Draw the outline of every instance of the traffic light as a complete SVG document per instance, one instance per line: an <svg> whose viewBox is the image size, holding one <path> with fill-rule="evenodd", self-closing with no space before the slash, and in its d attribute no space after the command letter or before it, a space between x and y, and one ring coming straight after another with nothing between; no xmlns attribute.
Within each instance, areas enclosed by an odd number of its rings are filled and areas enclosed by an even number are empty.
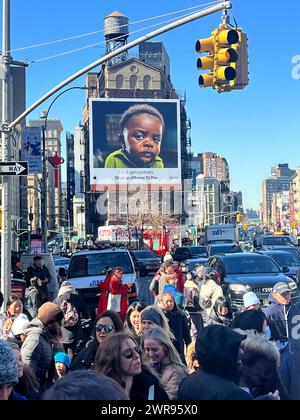
<svg viewBox="0 0 300 420"><path fill-rule="evenodd" d="M241 29L237 29L239 36L239 40L236 46L236 51L238 58L236 62L232 65L236 71L236 75L235 79L230 82L230 89L233 90L238 89L242 89L249 84L248 61L248 38L246 33L243 33Z"/></svg>
<svg viewBox="0 0 300 420"><path fill-rule="evenodd" d="M239 224L241 221L241 215L239 212L236 216L236 220Z"/></svg>
<svg viewBox="0 0 300 420"><path fill-rule="evenodd" d="M247 42L247 35L242 33L241 29L233 29L227 24L222 24L213 32L211 37L197 40L195 47L197 53L208 53L208 55L198 58L196 67L200 70L210 70L210 72L200 75L198 81L200 87L211 87L220 93L234 89L241 89L248 84L248 65Z"/></svg>

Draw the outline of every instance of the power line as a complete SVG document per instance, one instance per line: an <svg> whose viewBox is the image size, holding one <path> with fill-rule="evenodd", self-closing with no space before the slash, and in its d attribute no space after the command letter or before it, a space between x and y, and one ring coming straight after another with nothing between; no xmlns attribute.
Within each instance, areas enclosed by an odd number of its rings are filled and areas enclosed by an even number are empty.
<svg viewBox="0 0 300 420"><path fill-rule="evenodd" d="M31 61L30 64L38 63L39 62L48 60L73 53L76 52L89 48L102 45L103 43L104 45L106 41L102 41L100 42L81 47L71 50L53 55L38 59ZM181 15L178 17L173 18L156 24L151 25L129 33L128 35L130 36L139 32L159 26L170 22L175 21L179 18L180 18L192 15L194 13L189 13L187 14ZM117 40L123 38L123 36L119 36L119 37L112 38L111 40Z"/></svg>
<svg viewBox="0 0 300 420"><path fill-rule="evenodd" d="M56 40L46 42L18 48L7 51L10 53L18 51L22 51L28 49L36 48L44 46L52 45L57 43L61 43L67 41L81 38L92 35L98 34L105 31L104 30L103 28L102 30L90 32L89 33L81 34ZM216 1L208 3L201 5L195 6L177 11L173 12L169 12L169 13L152 17L137 21L131 22L130 25L138 24L168 16L181 13L189 10L193 10L199 8L207 7L207 6L220 3L220 1ZM123 25L119 27L126 26L128 25Z"/></svg>

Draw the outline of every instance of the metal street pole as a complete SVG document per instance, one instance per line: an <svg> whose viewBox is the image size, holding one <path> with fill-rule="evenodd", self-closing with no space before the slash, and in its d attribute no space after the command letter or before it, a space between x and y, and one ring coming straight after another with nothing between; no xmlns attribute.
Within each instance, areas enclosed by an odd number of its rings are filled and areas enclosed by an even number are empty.
<svg viewBox="0 0 300 420"><path fill-rule="evenodd" d="M8 126L12 119L11 111L12 107L11 76L10 71L11 57L9 52L10 50L10 0L3 0L3 18L2 45L1 70L2 106L2 125L1 129L2 151L2 161L8 161L12 160L11 151L11 134ZM12 181L10 176L2 176L2 226L1 249L1 289L4 299L4 306L8 300L11 290L11 233L12 229L11 218L12 192Z"/></svg>
<svg viewBox="0 0 300 420"><path fill-rule="evenodd" d="M70 213L68 209L67 210L68 229L68 240L66 248L68 250L70 248L71 234L70 218Z"/></svg>
<svg viewBox="0 0 300 420"><path fill-rule="evenodd" d="M47 179L46 156L46 120L45 124L42 128L42 142L43 146L42 161L42 172L41 195L41 212L42 242L42 248L44 253L47 253L47 238L48 234L47 211Z"/></svg>

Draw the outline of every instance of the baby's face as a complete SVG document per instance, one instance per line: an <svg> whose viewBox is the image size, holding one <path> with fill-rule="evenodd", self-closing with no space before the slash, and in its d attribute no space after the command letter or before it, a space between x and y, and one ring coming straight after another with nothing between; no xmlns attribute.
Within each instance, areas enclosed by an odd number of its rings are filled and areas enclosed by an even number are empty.
<svg viewBox="0 0 300 420"><path fill-rule="evenodd" d="M132 117L128 122L123 132L125 145L126 149L131 156L131 159L137 164L144 166L153 162L160 152L163 131L160 119L150 114L139 114Z"/></svg>

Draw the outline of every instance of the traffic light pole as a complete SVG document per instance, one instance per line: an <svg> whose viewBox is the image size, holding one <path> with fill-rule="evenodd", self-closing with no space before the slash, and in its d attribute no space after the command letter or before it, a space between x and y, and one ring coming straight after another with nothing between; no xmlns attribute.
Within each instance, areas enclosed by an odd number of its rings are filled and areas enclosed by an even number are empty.
<svg viewBox="0 0 300 420"><path fill-rule="evenodd" d="M12 128L44 102L50 97L64 87L83 75L114 57L140 44L176 28L184 25L188 23L199 19L218 12L232 8L231 0L228 0L214 6L207 8L178 20L179 21L174 22L147 34L113 51L87 66L71 76L59 84L43 96L16 118L8 127Z"/></svg>
<svg viewBox="0 0 300 420"><path fill-rule="evenodd" d="M3 0L3 25L2 42L1 69L2 107L1 131L2 153L2 161L6 162L12 160L11 149L11 133L9 127L9 123L11 120L12 99L11 88L11 81L10 66L11 62L10 49L10 0ZM12 182L10 176L2 176L2 224L1 247L1 289L4 299L4 306L8 300L11 290L11 234L12 230L11 217L12 191Z"/></svg>
<svg viewBox="0 0 300 420"><path fill-rule="evenodd" d="M12 102L10 88L10 66L11 58L9 53L10 49L10 0L3 0L3 36L1 76L2 84L2 122L1 131L3 155L2 160L11 159L10 148L10 130L25 118L40 105L57 92L78 78L114 57L140 44L178 27L207 16L224 10L231 9L232 5L230 0L202 10L156 30L137 39L113 51L80 70L56 86L44 95L28 108L13 121L11 122L10 110L12 107ZM3 208L2 217L1 267L1 288L4 292L4 299L8 296L10 289L11 266L10 262L11 252L11 226L10 207L12 200L11 182L9 178L4 176L2 190L2 204Z"/></svg>

